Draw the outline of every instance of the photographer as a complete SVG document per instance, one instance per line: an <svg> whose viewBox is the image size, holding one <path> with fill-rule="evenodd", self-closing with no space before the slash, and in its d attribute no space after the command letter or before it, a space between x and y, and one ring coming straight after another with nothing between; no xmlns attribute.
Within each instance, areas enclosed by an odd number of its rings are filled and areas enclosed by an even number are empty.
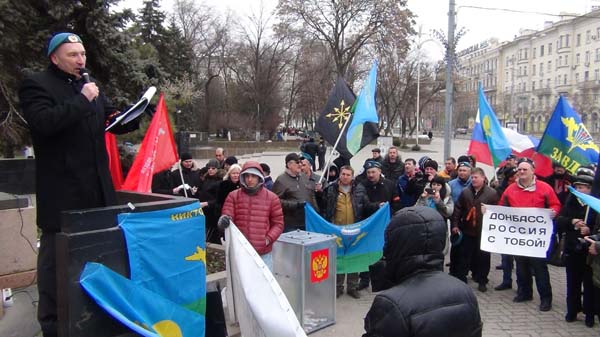
<svg viewBox="0 0 600 337"><path fill-rule="evenodd" d="M586 264L587 254L587 249L579 240L585 236L590 234L590 228L586 222L587 216L590 210L588 206L582 203L578 198L571 194L569 194L563 207L557 218L557 223L559 234L565 233L565 244L562 258L563 258L566 268L567 294L566 293L567 307L567 312L564 319L568 322L575 322L578 312L582 310L585 314L585 325L591 328L594 324L592 269ZM580 168L577 172L573 185L577 191L586 194L590 194L594 177L594 173L591 169L585 168ZM582 304L582 294L583 296L583 307Z"/></svg>
<svg viewBox="0 0 600 337"><path fill-rule="evenodd" d="M451 195L451 191L449 186L443 177L436 174L431 181L426 186L418 201L417 199L416 205L431 207L439 212L444 219L449 219L453 212L454 204Z"/></svg>

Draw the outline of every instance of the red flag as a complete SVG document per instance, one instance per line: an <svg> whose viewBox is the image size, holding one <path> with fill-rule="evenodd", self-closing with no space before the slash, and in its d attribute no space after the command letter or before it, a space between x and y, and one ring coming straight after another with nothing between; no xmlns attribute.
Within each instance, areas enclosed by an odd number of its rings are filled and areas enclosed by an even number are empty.
<svg viewBox="0 0 600 337"><path fill-rule="evenodd" d="M121 189L139 192L151 192L152 178L154 173L162 171L171 167L178 159L174 140L163 95L161 94L156 111L151 122L135 159L124 183Z"/></svg>
<svg viewBox="0 0 600 337"><path fill-rule="evenodd" d="M113 183L115 189L120 189L123 183L123 175L119 152L115 135L109 132L105 132L105 142L108 158L109 164L109 168L111 175Z"/></svg>

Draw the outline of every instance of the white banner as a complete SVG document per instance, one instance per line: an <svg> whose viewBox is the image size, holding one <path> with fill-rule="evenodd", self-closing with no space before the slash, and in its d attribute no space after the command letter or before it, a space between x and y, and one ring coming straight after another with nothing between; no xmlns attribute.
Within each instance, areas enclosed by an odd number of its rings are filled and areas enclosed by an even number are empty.
<svg viewBox="0 0 600 337"><path fill-rule="evenodd" d="M227 300L230 311L233 303L236 319L240 322L241 336L264 337L307 337L300 325L294 312L281 288L264 262L237 227L232 223L226 230L225 237L228 283Z"/></svg>
<svg viewBox="0 0 600 337"><path fill-rule="evenodd" d="M553 229L553 224L550 214L550 209L536 208L525 208L485 205L486 211L483 217L483 221L481 243L481 250L490 252L522 256L546 258L546 253L550 246L550 242Z"/></svg>

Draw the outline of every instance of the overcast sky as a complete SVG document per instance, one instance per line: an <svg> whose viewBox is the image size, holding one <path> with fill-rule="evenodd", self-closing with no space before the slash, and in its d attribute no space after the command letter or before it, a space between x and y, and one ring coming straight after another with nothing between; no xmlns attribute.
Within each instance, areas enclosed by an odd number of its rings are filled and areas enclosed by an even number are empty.
<svg viewBox="0 0 600 337"><path fill-rule="evenodd" d="M459 28L464 27L468 31L459 42L458 51L495 36L502 41L511 41L521 28L525 28L539 30L543 28L545 21L558 21L557 15L563 12L582 14L590 11L592 5L600 6L600 0L460 0L456 0L456 8L457 12L456 23ZM431 38L429 32L433 29L447 31L448 19L449 0L408 0L408 8L417 15L417 26L422 25L423 40ZM260 4L260 0L202 0L206 3L223 12L230 9L240 15L247 13L253 8L257 8ZM422 45L431 59L441 59L443 55L442 47L436 42L427 42ZM120 7L128 7L136 10L142 7L143 0L123 0ZM174 0L160 0L161 8L167 11L171 9ZM274 8L278 0L262 0L267 8ZM472 8L468 6L486 7L490 9ZM503 11L499 9L506 9L511 11Z"/></svg>

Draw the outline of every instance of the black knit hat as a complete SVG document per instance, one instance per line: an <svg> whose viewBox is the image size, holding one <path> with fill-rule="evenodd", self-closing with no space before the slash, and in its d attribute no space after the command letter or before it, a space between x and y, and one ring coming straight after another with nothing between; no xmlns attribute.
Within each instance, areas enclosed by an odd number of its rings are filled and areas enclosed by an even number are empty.
<svg viewBox="0 0 600 337"><path fill-rule="evenodd" d="M263 171L266 175L269 175L271 172L270 166L268 164L264 163L260 163L260 165Z"/></svg>
<svg viewBox="0 0 600 337"><path fill-rule="evenodd" d="M423 165L423 169L428 168L426 167L430 167L433 168L436 172L438 169L438 163L434 160L430 159L426 161L425 161Z"/></svg>
<svg viewBox="0 0 600 337"><path fill-rule="evenodd" d="M234 156L230 156L225 159L224 163L230 165L230 166L234 164L237 164L238 162L237 158Z"/></svg>
<svg viewBox="0 0 600 337"><path fill-rule="evenodd" d="M186 152L185 152L180 155L180 160L183 161L192 159L192 155L190 153Z"/></svg>

